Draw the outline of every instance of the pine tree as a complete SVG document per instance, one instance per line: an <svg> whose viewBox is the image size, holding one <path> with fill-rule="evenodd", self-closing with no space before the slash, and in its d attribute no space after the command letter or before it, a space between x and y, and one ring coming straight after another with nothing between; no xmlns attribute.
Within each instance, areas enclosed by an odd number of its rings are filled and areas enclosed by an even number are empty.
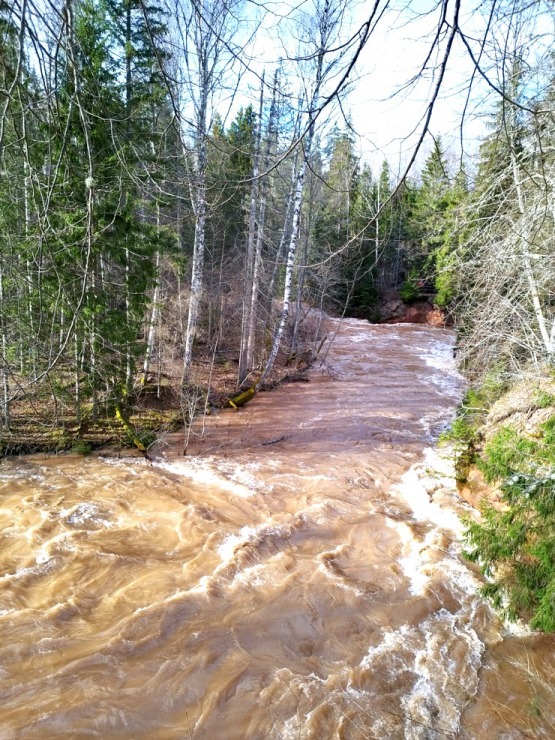
<svg viewBox="0 0 555 740"><path fill-rule="evenodd" d="M31 113L35 105L36 92L34 82L23 48L18 41L20 33L16 26L16 15L7 3L0 2L0 361L2 425L8 428L10 424L10 405L13 395L17 395L21 380L28 371L35 373L36 312L37 304L33 290L34 276L31 265L36 264L36 245L31 233L31 168L36 165L40 149L36 145L36 122Z"/></svg>
<svg viewBox="0 0 555 740"><path fill-rule="evenodd" d="M440 139L434 139L434 144L421 173L421 183L415 192L411 213L411 225L412 247L408 255L408 276L402 290L403 297L407 300L433 295L434 303L444 308L449 308L455 299L456 291L456 278L455 263L462 225L461 210L466 201L468 188L465 172L462 168L452 180L449 174L448 164Z"/></svg>
<svg viewBox="0 0 555 740"><path fill-rule="evenodd" d="M80 401L83 394L93 394L93 420L97 417L100 391L107 399L125 395L140 347L136 342L144 317L146 296L153 277L153 257L157 243L156 229L145 215L145 202L141 195L138 171L148 165L145 149L153 143L146 138L146 124L138 114L136 131L130 121L130 106L148 108L151 101L140 100L137 92L131 104L126 84L122 86L121 56L116 54L103 6L94 0L86 0L69 13L65 33L65 64L59 96L59 111L66 133L63 139L55 138L53 158L59 160L63 175L52 182L53 194L47 216L50 226L45 235L51 267L42 287L55 296L60 276L66 276L62 301L52 305L53 318L47 325L56 326L66 350L72 349L75 378L76 417L81 418ZM75 336L71 343L67 338L69 332Z"/></svg>
<svg viewBox="0 0 555 740"><path fill-rule="evenodd" d="M421 174L421 185L419 189L414 208L414 219L418 225L420 234L418 252L412 257L415 263L423 264L432 253L443 244L446 225L446 220L445 216L449 205L450 187L450 181L446 159L440 139L434 139L433 146Z"/></svg>
<svg viewBox="0 0 555 740"><path fill-rule="evenodd" d="M452 309L458 298L458 290L463 289L458 280L457 266L459 258L458 252L466 237L465 210L467 206L469 194L468 181L464 170L461 166L451 185L447 198L447 205L444 215L444 224L442 232L442 242L433 252L434 284L435 291L434 302L440 307L448 310Z"/></svg>
<svg viewBox="0 0 555 740"><path fill-rule="evenodd" d="M329 309L342 311L345 307L349 310L356 310L358 303L353 297L352 283L356 283L358 274L361 269L361 239L352 239L359 224L357 220L357 210L360 204L359 183L360 173L354 149L354 143L350 134L334 129L324 150L328 157L328 164L321 177L325 186L320 188L319 203L314 219L311 237L314 248L313 261L330 260L337 266L335 271L327 270L323 283L326 296L324 303ZM318 283L318 276L314 274L314 278ZM315 284L313 291L318 291ZM313 164L311 170L316 170Z"/></svg>

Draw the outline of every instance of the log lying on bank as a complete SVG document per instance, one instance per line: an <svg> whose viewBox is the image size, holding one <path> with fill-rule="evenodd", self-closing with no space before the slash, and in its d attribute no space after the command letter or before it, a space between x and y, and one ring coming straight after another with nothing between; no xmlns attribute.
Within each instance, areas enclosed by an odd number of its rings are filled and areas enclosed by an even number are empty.
<svg viewBox="0 0 555 740"><path fill-rule="evenodd" d="M120 406L117 405L115 415L117 419L122 425L125 431L128 435L131 440L138 450L142 452L144 456L148 459L148 452L146 447L136 435L134 431L129 423L124 417L121 410Z"/></svg>
<svg viewBox="0 0 555 740"><path fill-rule="evenodd" d="M227 398L227 401L230 406L237 410L238 408L243 406L249 402L256 394L257 390L257 385L255 385L235 396Z"/></svg>

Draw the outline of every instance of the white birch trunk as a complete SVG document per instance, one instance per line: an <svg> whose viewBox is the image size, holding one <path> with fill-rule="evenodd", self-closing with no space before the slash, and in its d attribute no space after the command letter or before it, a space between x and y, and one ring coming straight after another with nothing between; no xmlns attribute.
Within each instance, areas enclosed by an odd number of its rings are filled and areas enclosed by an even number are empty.
<svg viewBox="0 0 555 740"><path fill-rule="evenodd" d="M257 223L257 231L254 266L252 278L251 307L248 326L247 347L247 367L253 367L255 353L258 306L258 300L262 275L262 251L264 239L266 209L270 176L265 175L260 187L260 202ZM274 77L272 100L269 117L266 147L263 164L263 171L268 172L276 130L277 106L278 73L276 69Z"/></svg>
<svg viewBox="0 0 555 740"><path fill-rule="evenodd" d="M260 99L253 167L249 213L246 262L244 294L243 303L238 378L239 386L244 382L252 365L252 354L249 350L249 334L255 299L253 281L256 269L255 243L256 237L257 212L258 198L260 186L259 180L260 162L261 126L263 109L264 89L264 75L262 75Z"/></svg>
<svg viewBox="0 0 555 740"><path fill-rule="evenodd" d="M547 327L546 317L543 309L537 283L534 274L530 254L527 233L521 234L522 244L522 261L525 275L528 282L533 309L543 344L547 354L551 356L554 350L555 326L549 331ZM516 188L518 205L522 223L526 216L524 197L518 171L516 156L512 147L511 152L511 158L514 183Z"/></svg>
<svg viewBox="0 0 555 740"><path fill-rule="evenodd" d="M184 381L188 379L191 367L193 345L197 330L200 304L203 290L203 278L205 243L206 205L204 189L199 189L196 214L194 245L187 324L185 332L185 341L183 367L183 373Z"/></svg>
<svg viewBox="0 0 555 740"><path fill-rule="evenodd" d="M277 281L278 271L287 241L287 237L290 232L289 228L293 206L295 191L297 164L297 160L295 160L292 177L292 183L288 198L282 233L275 257L274 264L270 281L268 288L268 296L270 301L274 299L275 286Z"/></svg>
<svg viewBox="0 0 555 740"><path fill-rule="evenodd" d="M298 171L299 153L298 147L295 152L291 175L291 183L288 195L283 227L281 234L280 241L275 257L271 276L268 288L269 311L268 312L271 318L271 309L275 291L275 285L277 281L278 272L285 249L287 238L290 233L290 226L292 214L296 183L296 175ZM297 120L293 134L294 139L298 138L301 121Z"/></svg>
<svg viewBox="0 0 555 740"><path fill-rule="evenodd" d="M183 382L187 381L191 372L193 344L197 332L199 313L203 290L203 282L205 243L205 233L207 213L206 182L207 144L206 140L207 126L207 113L209 86L210 80L204 74L200 101L197 118L196 144L197 152L195 179L192 189L192 200L195 217L195 231L187 324L185 334L185 340L183 366Z"/></svg>
<svg viewBox="0 0 555 740"><path fill-rule="evenodd" d="M314 82L314 86L308 111L308 125L306 137L304 142L303 159L296 181L291 230L286 266L282 313L279 325L277 330L266 366L259 381L259 385L263 383L273 368L289 316L294 270L300 230L300 222L306 169L311 153L315 130L315 123L313 118L317 107L322 82L323 66L327 35L329 30L327 14L331 7L327 5L324 15L320 20L321 41L317 55L317 64Z"/></svg>
<svg viewBox="0 0 555 740"><path fill-rule="evenodd" d="M154 343L158 321L159 309L159 300L160 284L159 273L160 253L156 252L155 275L155 283L152 302L152 309L149 323L146 348L143 366L142 385L146 385L150 364L154 349Z"/></svg>
<svg viewBox="0 0 555 740"><path fill-rule="evenodd" d="M297 176L293 209L291 232L287 258L282 311L279 325L275 335L271 351L265 368L259 382L261 385L266 379L273 368L280 346L289 315L294 269L300 226L300 219L303 196L303 192L307 160L306 162L306 155Z"/></svg>
<svg viewBox="0 0 555 740"><path fill-rule="evenodd" d="M9 387L8 365L7 358L8 344L6 330L6 324L4 315L0 312L0 325L2 349L2 355L1 359L2 367L2 426L7 429L10 427L10 410ZM2 311L4 304L4 277L3 272L0 267L0 311Z"/></svg>

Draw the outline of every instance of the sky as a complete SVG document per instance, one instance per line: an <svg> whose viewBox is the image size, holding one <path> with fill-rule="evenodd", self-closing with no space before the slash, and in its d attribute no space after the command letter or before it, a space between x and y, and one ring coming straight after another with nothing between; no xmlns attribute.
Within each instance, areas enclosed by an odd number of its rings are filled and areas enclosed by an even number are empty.
<svg viewBox="0 0 555 740"><path fill-rule="evenodd" d="M411 85L404 88L420 68L433 45L432 40L437 28L441 4L435 0L381 0L386 9L360 56L353 72L351 90L342 106L328 122L328 131L335 121L343 128L342 113L346 114L358 136L357 143L361 159L369 163L375 172L386 158L394 173L401 172L411 157L437 75L437 64L444 52L448 28L431 59L426 72ZM430 134L440 137L455 170L462 154L467 158L475 158L498 96L476 71L470 55L460 39L456 38L430 125ZM520 30L514 18L497 20L492 27L481 61L491 80L497 83L500 69L500 48L517 35L530 57L546 54L553 39L553 16L541 10L542 0L530 3L530 14L539 16ZM298 30L293 23L285 20L289 7L281 1L270 6L281 19L277 21L270 15L263 33L259 34L255 54L264 63L293 51ZM484 35L490 3L486 0L462 0L459 22L476 55ZM353 0L352 23L355 29L369 16L375 0ZM432 145L432 136L428 136L415 163L414 172L420 169ZM455 2L451 0L448 4L448 21ZM469 96L467 85L472 77L474 82ZM311 3L306 0L300 7L309 10ZM505 7L511 7L511 0L506 0Z"/></svg>
<svg viewBox="0 0 555 740"><path fill-rule="evenodd" d="M433 34L437 27L437 12L416 17L413 12L406 10L396 17L393 12L377 33L372 37L364 50L357 70L359 78L348 102L354 127L361 136L360 146L362 155L372 163L385 157L394 170L405 166L413 151L436 80L436 75L430 71L405 89L407 83L424 63L432 44ZM462 45L455 43L430 124L430 134L440 138L454 161L461 155L461 145L468 156L474 154L485 131L483 104L487 91L482 80L476 82L464 124L461 129L462 114L467 99L468 81L472 74L473 65ZM430 149L432 139L429 135L424 143L422 154L417 158L417 165ZM434 54L432 67L439 61Z"/></svg>
<svg viewBox="0 0 555 740"><path fill-rule="evenodd" d="M402 169L411 156L417 136L413 133L415 126L419 129L435 82L438 59L432 58L430 67L434 72L422 75L415 84L403 90L405 84L421 66L432 45L432 39L438 25L439 3L434 0L394 0L379 29L363 51L357 70L359 78L348 102L354 126L361 136L361 155L372 163L384 156L393 168ZM525 94L531 99L545 83L546 61L552 53L554 38L554 4L538 0L528 3L497 0L497 14L486 35L486 30L491 4L488 0L462 0L459 25L489 81L499 87L506 64L503 55L518 50L523 56L527 80ZM446 73L430 124L430 133L435 137L440 136L452 167L456 167L462 155L470 163L476 160L479 146L487 131L500 96L477 71L470 54L458 35L450 55ZM429 135L415 164L420 168L431 147L432 139ZM363 12L371 3L365 2L358 11ZM480 58L480 45L485 38L484 50ZM440 44L439 57L445 47L445 40ZM454 1L447 6L452 10Z"/></svg>
<svg viewBox="0 0 555 740"><path fill-rule="evenodd" d="M404 168L412 154L425 111L435 81L431 67L435 66L436 58L430 59L430 70L407 89L401 89L414 75L429 53L439 18L435 0L381 0L385 11L362 52L352 73L350 91L343 101L341 109L327 110L327 124L320 120L322 136L336 124L342 129L346 128L345 115L356 133L356 143L361 159L369 164L375 172L386 158L394 173ZM460 44L455 44L439 99L436 105L430 127L433 136L440 136L452 159L459 157L462 143L466 154L475 153L484 130L483 107L484 85L477 81L462 133L460 127L461 113L466 101L466 84L472 73L472 63ZM297 50L297 38L303 30L292 19L297 11L280 0L264 7L273 11L266 15L252 47L252 67L259 75L262 68L272 67L280 57L294 56ZM352 0L350 21L352 30L358 28L368 18L375 0ZM430 149L432 140L429 136L416 163L417 169ZM285 77L293 86L294 64L285 62ZM476 34L479 23L472 23L472 12L467 12L463 20ZM316 0L309 0L296 7L308 13ZM463 0L463 4L471 11L480 0ZM259 80L250 76L253 93ZM445 45L444 41L437 52L441 55Z"/></svg>

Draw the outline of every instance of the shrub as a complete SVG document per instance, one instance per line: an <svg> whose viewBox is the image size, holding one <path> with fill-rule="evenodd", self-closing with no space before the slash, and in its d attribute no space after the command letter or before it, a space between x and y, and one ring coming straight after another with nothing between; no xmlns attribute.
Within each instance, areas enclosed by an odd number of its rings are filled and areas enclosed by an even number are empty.
<svg viewBox="0 0 555 740"><path fill-rule="evenodd" d="M419 282L420 284L419 270L414 267L409 271L406 279L400 289L400 296L404 303L411 303L416 301L420 298L421 292Z"/></svg>
<svg viewBox="0 0 555 740"><path fill-rule="evenodd" d="M498 511L488 504L483 507L483 521L479 523L466 520L466 539L471 547L465 554L470 560L481 563L483 572L495 580L482 588L483 595L491 599L495 608L500 608L509 619L523 617L529 620L533 628L547 632L555 632L555 474L540 478L528 475L516 474L507 480L502 488L504 501L510 505L506 511Z"/></svg>
<svg viewBox="0 0 555 740"><path fill-rule="evenodd" d="M478 465L488 484L510 476L517 471L531 471L535 466L535 459L538 454L538 442L521 436L510 427L503 427L494 435L486 445L484 451L485 457L478 461Z"/></svg>
<svg viewBox="0 0 555 740"><path fill-rule="evenodd" d="M79 440L74 441L71 447L71 450L73 453L85 456L91 454L92 450L92 446L88 443L81 439L77 439Z"/></svg>
<svg viewBox="0 0 555 740"><path fill-rule="evenodd" d="M547 632L555 632L555 415L541 426L538 438L533 440L522 436L509 427L504 427L495 434L485 447L484 456L478 464L489 482L502 481L501 490L504 507L501 511L486 503L482 508L483 520L479 523L465 519L466 530L465 537L470 547L465 554L470 560L481 563L483 572L494 580L483 588L483 593L511 619L522 617L529 620L533 628Z"/></svg>

